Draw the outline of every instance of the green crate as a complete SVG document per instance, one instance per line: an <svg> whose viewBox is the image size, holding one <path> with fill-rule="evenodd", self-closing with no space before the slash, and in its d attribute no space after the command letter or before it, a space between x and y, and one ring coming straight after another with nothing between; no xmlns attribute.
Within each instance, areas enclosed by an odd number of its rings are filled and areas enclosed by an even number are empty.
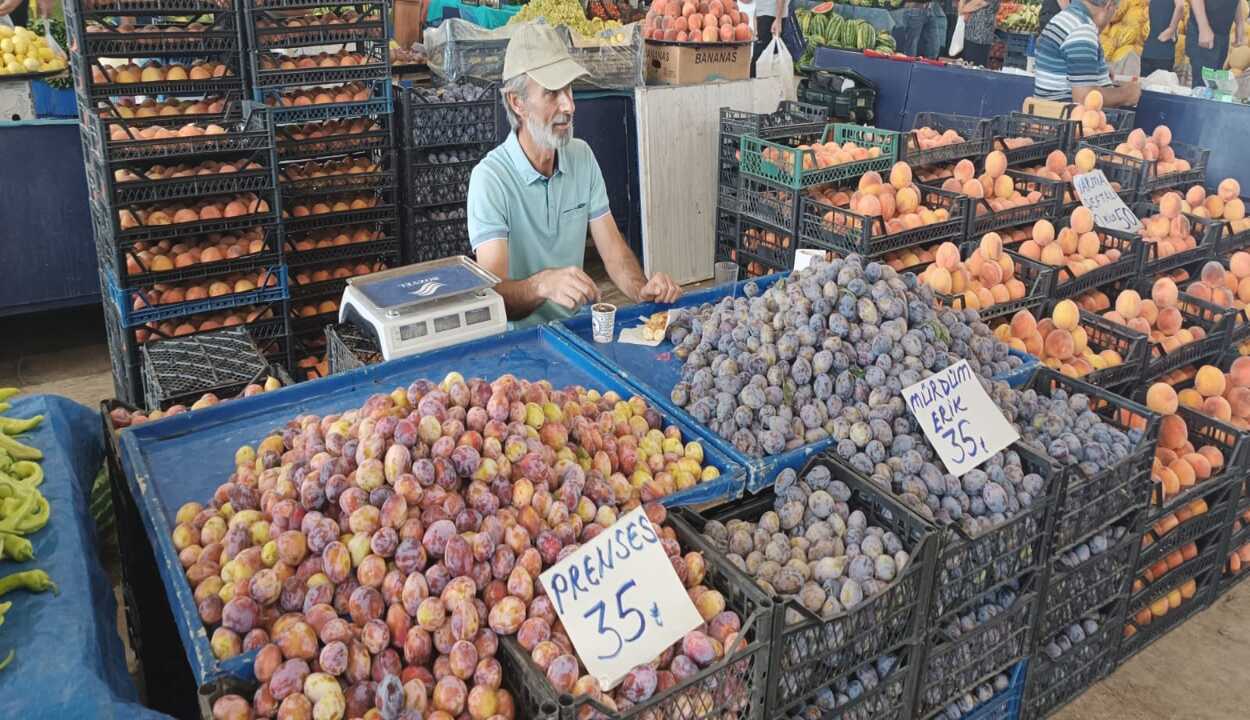
<svg viewBox="0 0 1250 720"><path fill-rule="evenodd" d="M815 154L811 149L803 150L750 136L741 137L740 173L793 189L800 189L832 183L841 183L856 180L868 171L887 172L897 159L900 133L890 130L840 123L827 125L820 143L833 142L840 144L851 142L863 147L875 147L881 150L880 157L816 169L805 169L805 163L815 166Z"/></svg>

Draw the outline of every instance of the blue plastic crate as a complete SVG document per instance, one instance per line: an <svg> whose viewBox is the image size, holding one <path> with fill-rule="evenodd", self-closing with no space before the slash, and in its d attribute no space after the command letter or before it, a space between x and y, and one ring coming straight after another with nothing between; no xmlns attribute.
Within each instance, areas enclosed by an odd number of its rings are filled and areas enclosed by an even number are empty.
<svg viewBox="0 0 1250 720"><path fill-rule="evenodd" d="M277 276L277 285L258 288L249 292L235 293L199 300L163 305L147 305L138 309L134 309L134 300L139 289L118 289L115 280L109 273L103 273L108 285L108 291L125 327L136 327L148 323L248 305L258 305L289 299L289 289L286 265L278 265L266 270L269 277Z"/></svg>
<svg viewBox="0 0 1250 720"><path fill-rule="evenodd" d="M52 87L42 80L35 80L30 83L36 118L78 118L78 107L76 98L73 88L58 89Z"/></svg>
<svg viewBox="0 0 1250 720"><path fill-rule="evenodd" d="M994 376L992 379L1008 383L1010 387L1017 388L1027 383L1039 365L1039 360L1034 356L1011 348L1008 354L1022 359L1023 363L1020 367L1010 372Z"/></svg>
<svg viewBox="0 0 1250 720"><path fill-rule="evenodd" d="M631 396L638 392L616 374L596 364L548 326L509 333L351 371L125 429L119 435L121 461L130 493L135 498L195 680L202 685L227 677L250 681L253 654L247 653L222 663L215 659L171 537L177 509L188 501L205 502L233 469L233 450L241 444L257 442L268 432L300 414L336 412L361 405L372 393L385 393L421 378L440 379L451 371L492 379L506 373L530 380L548 379L556 386L581 385ZM699 504L741 495L747 471L715 445L704 443L704 462L720 469L721 477L665 499L668 504ZM686 418L661 410L666 421L680 427L684 438L694 439L700 436Z"/></svg>
<svg viewBox="0 0 1250 720"><path fill-rule="evenodd" d="M701 438L721 449L748 470L747 491L754 493L772 484L778 473L787 468L798 470L814 455L829 446L829 440L808 444L777 455L756 458L747 456L733 448L729 441L700 424L670 400L671 390L679 380L683 361L673 355L673 344L667 340L654 347L615 342L608 344L595 343L592 336L591 319L588 311L553 325L592 359L606 368L618 373L639 390L642 395L668 415L676 417L697 428ZM705 303L715 303L734 293L741 294L745 282L753 282L763 291L789 273L779 273L685 295L676 303L668 306L648 303L617 309L615 325L619 328L633 327L650 314L675 308L696 307Z"/></svg>
<svg viewBox="0 0 1250 720"><path fill-rule="evenodd" d="M1020 717L1021 708L1025 686L1028 659L1024 659L1017 663L1012 669L1009 687L1004 691L997 694L989 700L977 706L967 714L963 716L963 720L1015 720Z"/></svg>

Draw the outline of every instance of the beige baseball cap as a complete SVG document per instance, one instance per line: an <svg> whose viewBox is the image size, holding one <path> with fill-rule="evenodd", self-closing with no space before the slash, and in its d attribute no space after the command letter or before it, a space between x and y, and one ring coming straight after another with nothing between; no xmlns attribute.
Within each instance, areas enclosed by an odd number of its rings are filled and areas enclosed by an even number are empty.
<svg viewBox="0 0 1250 720"><path fill-rule="evenodd" d="M580 77L587 75L588 71L572 59L564 43L554 28L544 23L530 23L517 30L509 42L505 54L502 78L505 82L524 73L545 89L554 91L564 88Z"/></svg>

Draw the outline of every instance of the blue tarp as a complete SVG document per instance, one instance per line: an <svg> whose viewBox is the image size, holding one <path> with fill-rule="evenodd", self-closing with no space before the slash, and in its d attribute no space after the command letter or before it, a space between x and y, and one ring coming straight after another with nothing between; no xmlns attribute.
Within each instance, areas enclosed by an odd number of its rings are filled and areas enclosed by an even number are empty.
<svg viewBox="0 0 1250 720"><path fill-rule="evenodd" d="M613 390L625 397L639 394L636 387L592 362L551 327L537 327L471 342L352 371L126 429L120 433L120 454L129 489L137 504L195 680L201 687L224 677L249 679L252 664L238 658L222 663L216 662L171 537L176 511L187 501L205 502L234 469L234 451L243 444L253 444L298 415L334 413L361 406L370 394L390 391L422 378L438 381L454 370L470 377L496 378L507 373L529 380L549 379L556 387L579 385L604 391ZM697 485L679 494L686 503L697 504L741 496L747 472L712 443L704 441L704 461L721 470L721 478ZM690 440L707 434L661 410Z"/></svg>
<svg viewBox="0 0 1250 720"><path fill-rule="evenodd" d="M111 585L98 559L95 527L89 511L90 490L104 454L98 413L63 398L43 395L16 400L8 414L14 418L43 414L46 420L34 431L21 436L22 442L42 449L45 480L40 489L52 507L48 526L28 537L35 547L35 560L26 563L0 562L0 576L33 568L44 569L59 586L60 594L14 591L2 598L13 603L0 627L0 655L16 648L15 660L0 673L0 717L28 720L78 718L155 718L166 717L138 705L137 690L127 672L123 644L118 632L117 607Z"/></svg>

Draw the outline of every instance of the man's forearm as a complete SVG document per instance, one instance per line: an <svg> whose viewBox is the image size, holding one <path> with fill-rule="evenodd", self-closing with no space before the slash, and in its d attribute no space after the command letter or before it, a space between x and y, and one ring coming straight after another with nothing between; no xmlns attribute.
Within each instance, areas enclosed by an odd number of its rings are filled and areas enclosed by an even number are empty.
<svg viewBox="0 0 1250 720"><path fill-rule="evenodd" d="M1128 87L1122 86L1108 86L1100 89L1100 91L1103 95L1105 103L1110 106L1117 107L1121 107L1134 102L1132 91Z"/></svg>
<svg viewBox="0 0 1250 720"><path fill-rule="evenodd" d="M520 280L501 280L493 289L504 299L507 317L511 320L518 320L530 316L546 299L540 294L536 275Z"/></svg>
<svg viewBox="0 0 1250 720"><path fill-rule="evenodd" d="M1208 32L1212 30L1209 23L1205 10L1205 0L1191 0L1191 11L1200 30L1204 29Z"/></svg>
<svg viewBox="0 0 1250 720"><path fill-rule="evenodd" d="M604 263L612 283L634 302L638 302L640 297L640 291L646 283L646 279L636 259L630 251L613 257L603 257Z"/></svg>

